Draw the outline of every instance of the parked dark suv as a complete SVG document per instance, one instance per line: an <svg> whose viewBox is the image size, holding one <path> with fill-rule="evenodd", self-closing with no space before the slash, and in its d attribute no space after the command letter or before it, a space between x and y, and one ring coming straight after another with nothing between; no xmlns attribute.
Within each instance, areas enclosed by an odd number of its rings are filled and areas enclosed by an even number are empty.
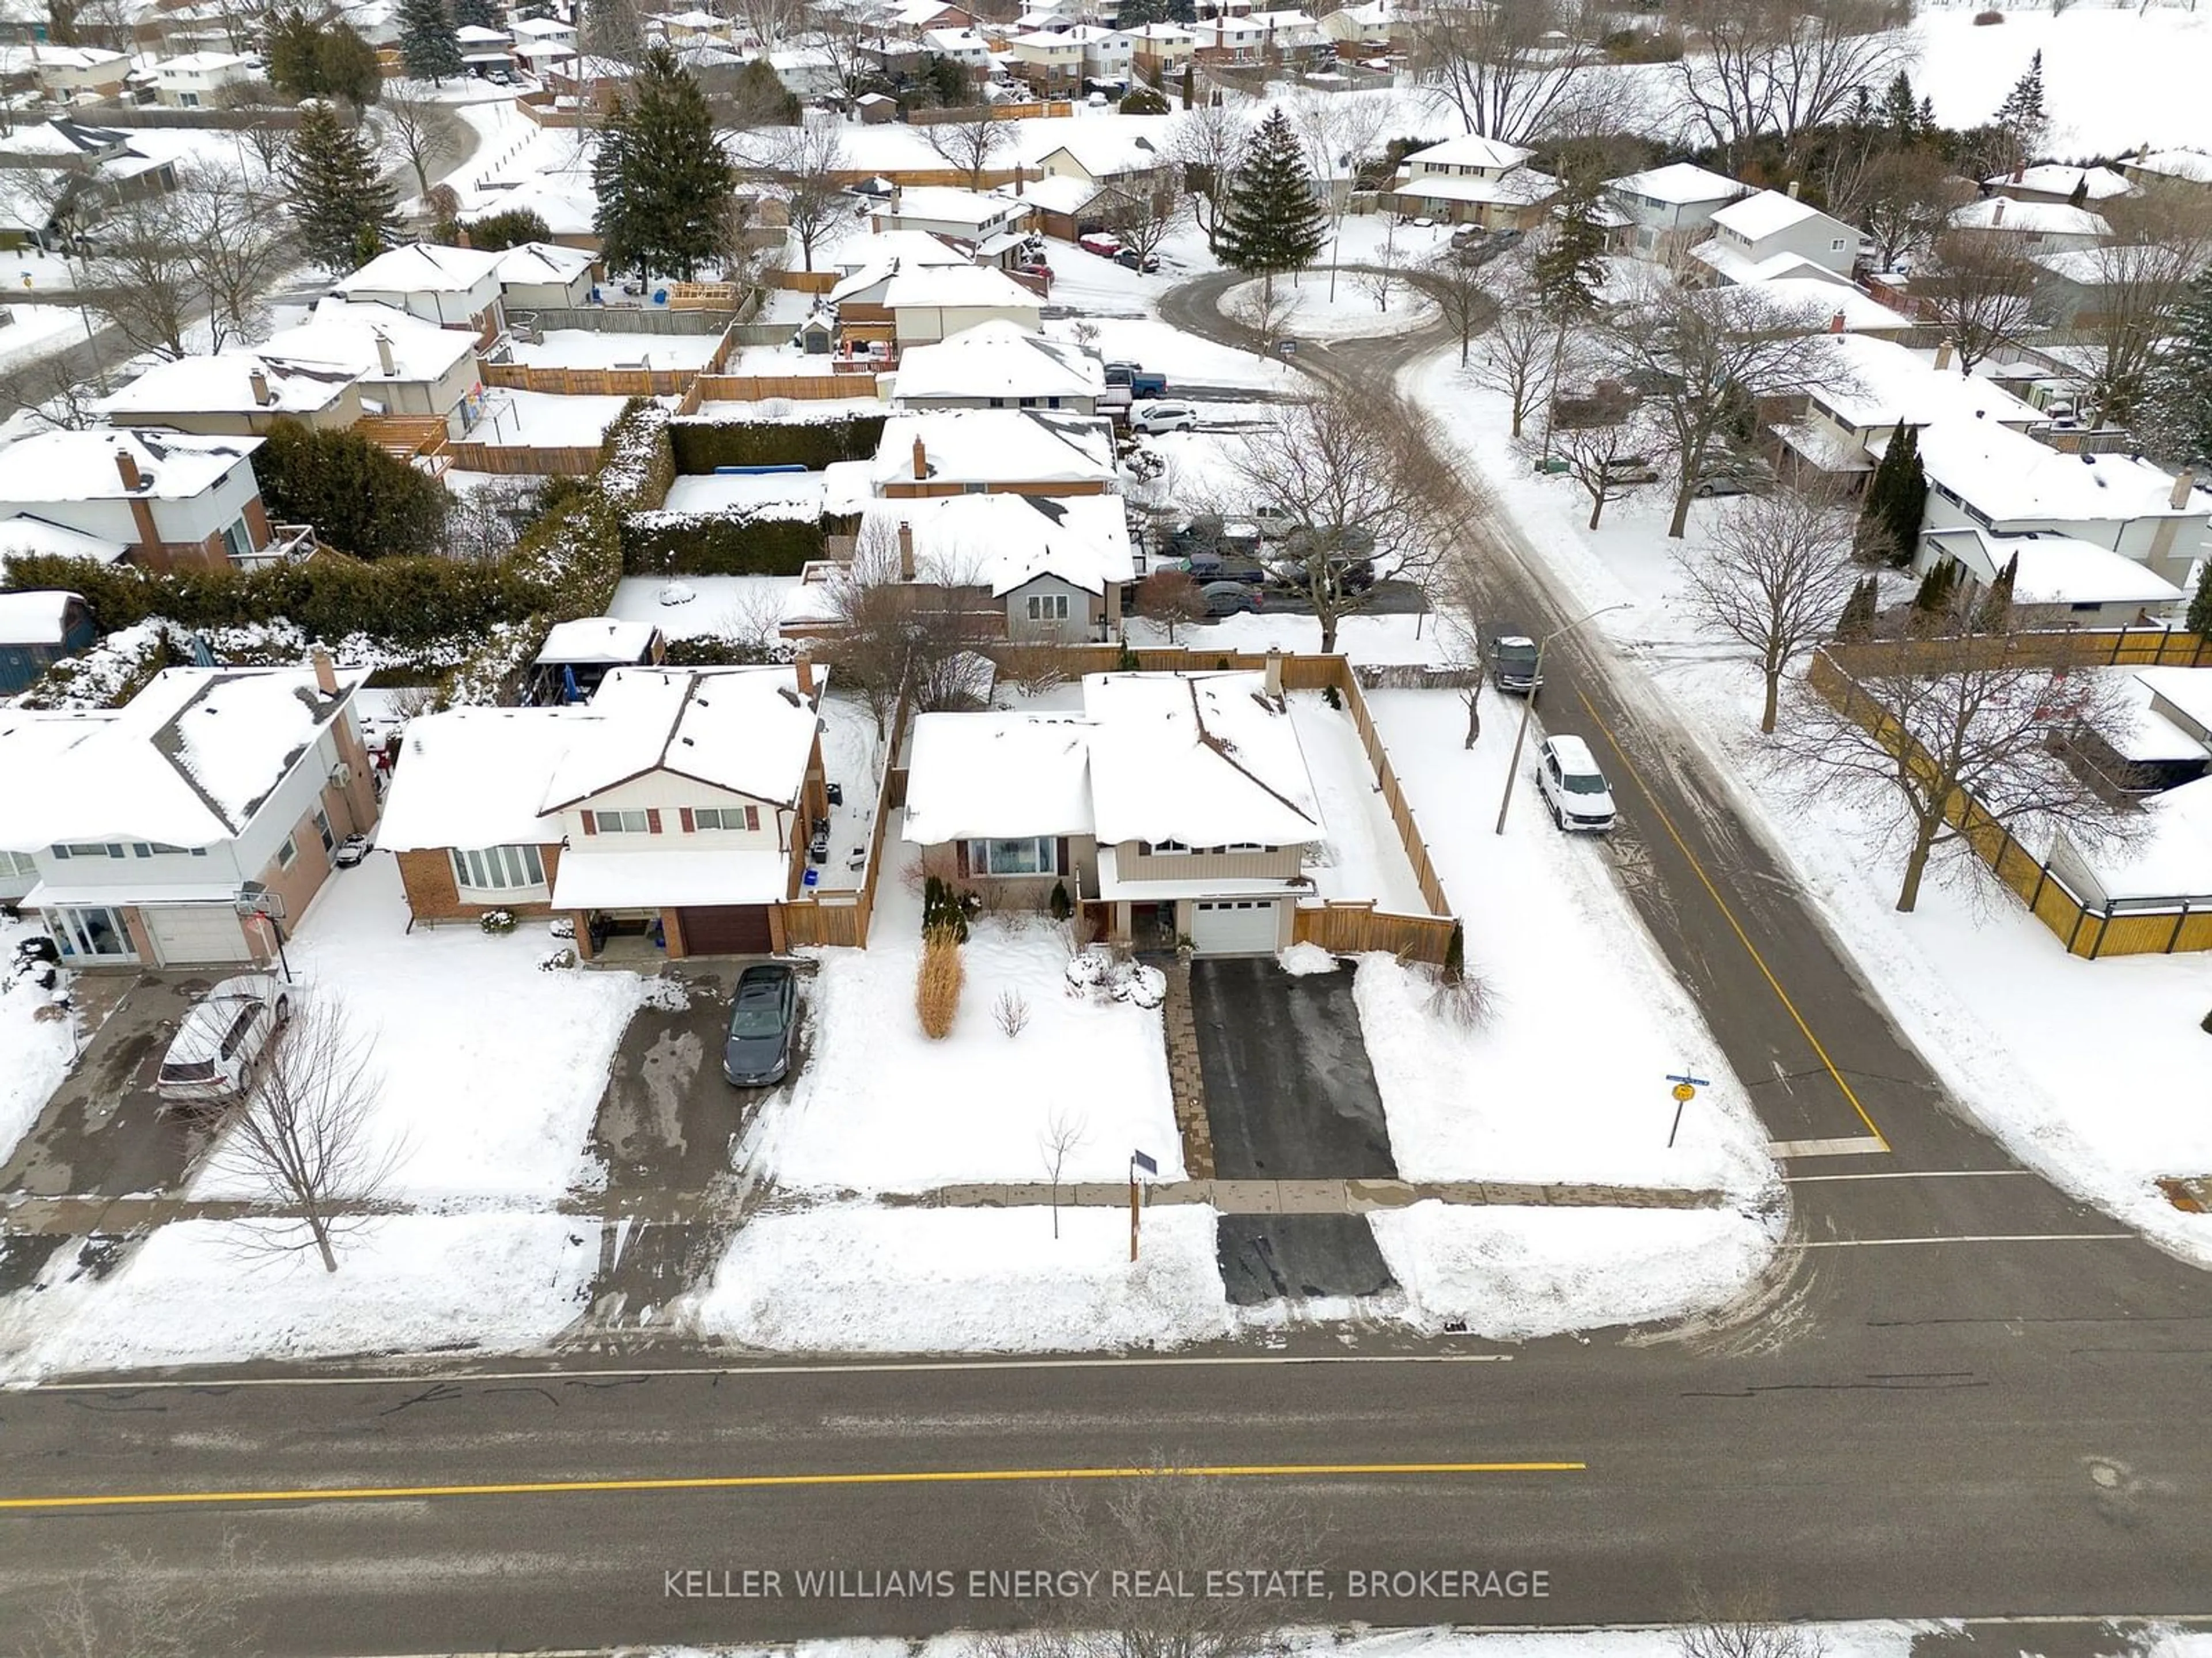
<svg viewBox="0 0 2212 1658"><path fill-rule="evenodd" d="M1540 657L1537 643L1528 636L1508 632L1492 636L1488 654L1492 681L1500 691L1524 695L1533 694L1540 685Z"/></svg>

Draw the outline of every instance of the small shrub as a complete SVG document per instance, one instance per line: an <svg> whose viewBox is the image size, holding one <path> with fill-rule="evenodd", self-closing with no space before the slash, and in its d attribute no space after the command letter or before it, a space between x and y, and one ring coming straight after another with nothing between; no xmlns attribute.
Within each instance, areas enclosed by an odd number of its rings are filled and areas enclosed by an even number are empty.
<svg viewBox="0 0 2212 1658"><path fill-rule="evenodd" d="M512 913L502 909L485 911L479 918L479 927L487 935L501 936L510 934L516 929L516 919Z"/></svg>
<svg viewBox="0 0 2212 1658"><path fill-rule="evenodd" d="M1120 640L1116 664L1116 671L1125 672L1138 671L1139 665L1139 659L1125 636Z"/></svg>
<svg viewBox="0 0 2212 1658"><path fill-rule="evenodd" d="M1056 881L1048 900L1048 909L1053 919L1058 922L1066 922L1073 912L1073 904L1064 881Z"/></svg>
<svg viewBox="0 0 2212 1658"><path fill-rule="evenodd" d="M1462 973L1455 979L1439 972L1427 997L1430 1012L1463 1030L1475 1030L1488 1025L1497 1011L1497 997L1486 981L1480 976Z"/></svg>
<svg viewBox="0 0 2212 1658"><path fill-rule="evenodd" d="M1972 20L1973 24L1978 27L2003 24L2005 20L2002 12L1991 9L1977 13Z"/></svg>
<svg viewBox="0 0 2212 1658"><path fill-rule="evenodd" d="M951 1033L964 974L960 951L960 938L951 927L939 926L927 931L916 985L916 1011L922 1031L931 1040L942 1040Z"/></svg>
<svg viewBox="0 0 2212 1658"><path fill-rule="evenodd" d="M578 962L574 948L562 946L540 959L539 967L541 970L552 971L573 969Z"/></svg>
<svg viewBox="0 0 2212 1658"><path fill-rule="evenodd" d="M927 876L924 888L923 928L925 938L942 931L951 933L957 943L966 943L969 934L968 920L972 902L941 877L933 874Z"/></svg>
<svg viewBox="0 0 2212 1658"><path fill-rule="evenodd" d="M1010 1040L1018 1036L1029 1023L1030 1009L1025 999L1012 988L1000 991L994 1003L994 1016L998 1026Z"/></svg>
<svg viewBox="0 0 2212 1658"><path fill-rule="evenodd" d="M1324 687L1324 700L1326 706L1334 710L1341 710L1344 702L1336 685L1331 684Z"/></svg>
<svg viewBox="0 0 2212 1658"><path fill-rule="evenodd" d="M2209 1012L2200 1023L2200 1028L2208 1034L2212 1034L2212 1012Z"/></svg>

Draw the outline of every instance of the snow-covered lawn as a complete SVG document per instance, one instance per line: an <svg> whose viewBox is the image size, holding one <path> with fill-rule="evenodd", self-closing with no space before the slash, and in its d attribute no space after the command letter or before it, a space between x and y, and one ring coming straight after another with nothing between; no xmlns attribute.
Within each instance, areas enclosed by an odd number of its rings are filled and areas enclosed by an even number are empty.
<svg viewBox="0 0 2212 1658"><path fill-rule="evenodd" d="M1723 1304L1753 1280L1773 1253L1778 1223L1732 1210L1536 1209L1464 1206L1427 1201L1370 1217L1379 1248L1407 1298L1407 1320L1431 1333L1459 1322L1471 1333L1498 1339L1533 1339L1599 1326L1664 1319Z"/></svg>
<svg viewBox="0 0 2212 1658"><path fill-rule="evenodd" d="M653 332L620 332L573 329L549 331L538 343L517 342L512 348L515 362L536 367L692 369L703 367L720 343L717 335L678 335Z"/></svg>
<svg viewBox="0 0 2212 1658"><path fill-rule="evenodd" d="M1293 390L1302 384L1291 368L1250 353L1206 341L1154 319L1107 316L1051 320L1043 325L1047 337L1075 339L1079 325L1096 329L1096 346L1107 360L1129 360L1168 376L1170 396L1176 387L1189 385L1276 391Z"/></svg>
<svg viewBox="0 0 2212 1658"><path fill-rule="evenodd" d="M51 997L24 978L0 989L0 1163L5 1163L17 1142L33 1123L66 1074L74 1054L71 1020L36 1017L39 1010L47 1005ZM10 921L0 917L0 975L12 963L18 940L44 932L29 921Z"/></svg>
<svg viewBox="0 0 2212 1658"><path fill-rule="evenodd" d="M1597 623L1674 707L1681 736L1703 748L1773 853L1806 886L1893 1018L1972 1114L2023 1161L2171 1248L2212 1263L2212 1218L2180 1213L2150 1184L2156 1177L2212 1173L2212 1115L2203 1110L2201 1078L2212 1042L2197 1026L2212 1004L2212 955L2142 956L2089 962L2075 958L2008 894L1991 891L1955 848L1911 915L1894 911L1902 849L1885 847L1863 812L1838 803L1785 803L1755 727L1759 681L1741 649L1706 637L1679 610L1662 491L1609 507L1601 531L1583 529L1588 502L1565 480L1533 477L1507 444L1499 399L1468 390L1443 360L1409 376L1413 392L1454 416L1444 425L1480 467L1526 544L1542 549L1552 578L1572 606L1587 610L1628 597L1634 605ZM1721 506L1701 501L1692 513L1692 546ZM1469 936L1470 959L1483 958L1480 938Z"/></svg>
<svg viewBox="0 0 2212 1658"><path fill-rule="evenodd" d="M297 1359L352 1354L532 1347L551 1339L578 1315L599 1262L599 1222L550 1213L380 1216L343 1238L338 1272L326 1273L313 1254L260 1254L254 1236L229 1222L188 1220L158 1228L104 1281L82 1271L77 1249L65 1247L9 1309L17 1328L33 1333L13 1355L0 1351L0 1380L20 1383L57 1374L276 1358Z"/></svg>
<svg viewBox="0 0 2212 1658"><path fill-rule="evenodd" d="M671 641L720 635L748 636L781 615L787 598L799 585L796 577L638 576L622 579L608 612L619 619L652 623Z"/></svg>
<svg viewBox="0 0 2212 1658"><path fill-rule="evenodd" d="M1279 278L1275 287L1275 332L1294 337L1326 340L1360 338L1398 334L1423 325L1438 314L1435 301L1402 279L1391 282L1386 307L1379 305L1366 284L1372 279L1364 274L1340 273L1332 301L1326 271L1307 272L1297 284ZM1231 319L1252 327L1258 325L1262 306L1262 284L1256 280L1235 286L1223 295L1220 309Z"/></svg>
<svg viewBox="0 0 2212 1658"><path fill-rule="evenodd" d="M1068 1157L1063 1177L1080 1181L1123 1177L1133 1146L1152 1152L1164 1180L1180 1179L1182 1165L1170 1101L1159 1011L1066 994L1064 971L1068 957L1064 932L1040 915L978 916L963 952L966 975L955 1029L943 1042L922 1035L915 1014L915 985L921 950L921 901L902 877L913 851L899 841L896 822L889 829L867 950L823 950L810 998L807 1066L788 1097L771 1105L760 1152L764 1169L782 1187L804 1189L908 1192L964 1181L1035 1181L1047 1174L1040 1144L1055 1109L1083 1125L1084 1138ZM994 1017L994 1004L1007 990L1026 999L1028 1027L1010 1041Z"/></svg>
<svg viewBox="0 0 2212 1658"><path fill-rule="evenodd" d="M1427 1012L1425 982L1386 957L1365 957L1354 986L1400 1169L1409 1178L1568 1181L1722 1188L1747 1200L1771 1179L1763 1131L1696 1010L1636 915L1609 863L1632 853L1632 820L1609 841L1565 835L1553 826L1530 778L1531 744L1503 837L1492 832L1521 705L1486 690L1483 738L1472 754L1462 750L1465 708L1455 691L1370 691L1368 703L1449 900L1465 919L1468 971L1487 986L1495 1010L1481 1029L1463 1032ZM1676 1146L1665 1145L1674 1108L1665 1078L1688 1063L1715 1082L1685 1114ZM1421 1032L1418 1042L1375 1033Z"/></svg>
<svg viewBox="0 0 2212 1658"><path fill-rule="evenodd" d="M85 339L83 319L75 307L59 304L17 304L0 307L0 313L10 319L0 328L0 369L16 367L31 360ZM15 286L21 286L19 276Z"/></svg>
<svg viewBox="0 0 2212 1658"><path fill-rule="evenodd" d="M1320 692L1295 692L1288 699L1292 726L1313 782L1328 835L1318 861L1305 865L1321 897L1373 901L1380 909L1410 914L1427 914L1427 908L1349 713L1328 708Z"/></svg>
<svg viewBox="0 0 2212 1658"><path fill-rule="evenodd" d="M819 472L787 473L679 476L673 482L663 507L665 511L697 513L735 513L751 518L819 519L824 499L823 475Z"/></svg>
<svg viewBox="0 0 2212 1658"><path fill-rule="evenodd" d="M374 1042L371 1066L382 1078L374 1121L380 1144L402 1148L392 1196L412 1204L549 1203L598 1174L586 1151L588 1134L620 1035L642 996L641 980L631 973L596 969L542 971L538 963L556 947L542 922L525 922L507 938L489 937L474 926L418 926L411 934L396 859L377 852L356 869L335 872L310 906L288 947L295 976L340 1000L353 1031ZM193 1187L194 1197L239 1194L238 1176L222 1172L220 1154Z"/></svg>
<svg viewBox="0 0 2212 1658"><path fill-rule="evenodd" d="M1336 649L1355 664L1451 665L1458 659L1455 645L1440 635L1436 617L1424 614L1356 614L1340 621ZM1321 629L1315 616L1287 612L1233 615L1216 622L1177 626L1176 643L1202 655L1208 651L1262 653L1272 646L1290 652L1318 653ZM1133 646L1167 646L1164 630L1142 618L1133 618L1127 629Z"/></svg>
<svg viewBox="0 0 2212 1658"><path fill-rule="evenodd" d="M607 427L622 411L629 399L617 396L573 396L496 388L487 394L484 416L468 434L470 440L500 446L591 446L600 443Z"/></svg>
<svg viewBox="0 0 2212 1658"><path fill-rule="evenodd" d="M1074 1351L1176 1345L1230 1334L1231 1314L1215 1260L1215 1212L1200 1206L1154 1207L1144 1215L1139 1261L1127 1260L1128 1219L1123 1209L1060 1209L1057 1240L1048 1207L944 1210L836 1205L802 1212L760 1215L743 1228L698 1306L704 1331L749 1347L809 1352Z"/></svg>

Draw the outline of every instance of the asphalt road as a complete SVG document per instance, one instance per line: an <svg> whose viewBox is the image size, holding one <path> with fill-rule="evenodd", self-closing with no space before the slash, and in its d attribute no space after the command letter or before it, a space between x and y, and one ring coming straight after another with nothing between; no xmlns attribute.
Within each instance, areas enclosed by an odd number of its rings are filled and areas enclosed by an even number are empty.
<svg viewBox="0 0 2212 1658"><path fill-rule="evenodd" d="M1021 1621L1022 1602L985 1595L881 1598L802 1591L799 1570L1059 1564L1036 1525L1043 1479L963 1477L1187 1461L1245 1469L1334 1465L1340 1473L1246 1473L1235 1486L1295 1506L1318 1530L1305 1558L1239 1564L1326 1567L1332 1600L1294 1604L1291 1616L1335 1621L1567 1624L1676 1616L1690 1576L1720 1591L1747 1587L1789 1615L2078 1618L2212 1614L2212 1440L2202 1423L2212 1364L2212 1284L2014 1165L1949 1102L1637 675L1571 638L1547 656L1546 708L1596 737L1637 829L1627 886L1778 1140L1882 1139L1886 1152L1790 1159L1793 1239L1771 1279L1734 1309L1683 1327L1500 1347L1331 1329L1230 1352L1145 1361L769 1366L750 1371L562 1374L558 1363L391 1379L260 1375L0 1395L0 1627L10 1627L110 1544L193 1571L228 1527L259 1552L250 1584L270 1651L356 1655L897 1631ZM1546 1597L1351 1598L1348 1570L1474 1567L1546 1572ZM1532 556L1470 508L1469 533L1484 537L1494 610L1540 628L1561 619ZM1327 373L1389 375L1429 343L1418 337L1301 355ZM10 1498L259 1492L235 1503L20 1509ZM1168 321L1227 337L1200 282L1164 307ZM742 1600L683 1593L771 1586L669 1572L777 1570L776 1593ZM2051 1655L2092 1650L2092 1630L2066 1623L2022 1637ZM793 1482L672 1488L636 1482L759 1478ZM301 1502L283 1493L343 1486L380 1494ZM600 1479L624 1489L512 1489ZM1076 1564L1143 1567L1098 1551Z"/></svg>

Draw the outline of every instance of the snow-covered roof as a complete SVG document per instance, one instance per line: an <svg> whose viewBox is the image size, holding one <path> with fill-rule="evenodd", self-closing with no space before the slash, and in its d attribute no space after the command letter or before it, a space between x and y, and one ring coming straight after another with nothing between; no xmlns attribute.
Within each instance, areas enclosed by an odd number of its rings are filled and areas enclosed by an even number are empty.
<svg viewBox="0 0 2212 1658"><path fill-rule="evenodd" d="M908 307L1012 310L1039 313L1044 302L1041 297L996 269L971 265L938 265L917 267L902 265L890 276L882 302L892 310Z"/></svg>
<svg viewBox="0 0 2212 1658"><path fill-rule="evenodd" d="M1822 335L1808 347L1820 363L1824 384L1812 395L1844 425L1887 433L1899 422L1923 427L1940 420L1983 421L2016 426L2043 424L2047 416L1987 379L1935 367L1926 357L1893 341L1847 332Z"/></svg>
<svg viewBox="0 0 2212 1658"><path fill-rule="evenodd" d="M964 410L902 412L886 421L871 474L878 484L915 480L915 448L921 445L923 477L934 483L1055 483L1114 480L1117 476L1109 419L1063 411Z"/></svg>
<svg viewBox="0 0 2212 1658"><path fill-rule="evenodd" d="M529 36L549 39L573 39L576 32L573 25L551 18L527 18L516 21L511 25L511 32L517 36Z"/></svg>
<svg viewBox="0 0 2212 1658"><path fill-rule="evenodd" d="M193 499L216 485L263 443L258 437L210 437L140 430L89 429L46 431L22 439L0 452L0 503L80 501L133 498L176 500ZM125 485L118 461L125 456L135 466L141 483L134 489Z"/></svg>
<svg viewBox="0 0 2212 1658"><path fill-rule="evenodd" d="M1415 164L1431 167L1473 166L1501 172L1525 161L1534 152L1530 149L1469 132L1407 154L1405 160L1409 166Z"/></svg>
<svg viewBox="0 0 2212 1658"><path fill-rule="evenodd" d="M793 667L774 665L720 669L616 668L608 674L589 706L600 718L566 752L548 785L544 809L574 805L632 778L660 770L769 804L795 804L816 744L817 704L825 682L817 669L813 695L800 694Z"/></svg>
<svg viewBox="0 0 2212 1658"><path fill-rule="evenodd" d="M1175 118L1162 116L1123 116L1118 114L1073 121L1024 122L1016 143L1024 149L1036 146L1034 163L1048 163L1054 156L1066 155L1085 173L1100 179L1151 170L1167 163L1170 147L1170 129Z"/></svg>
<svg viewBox="0 0 2212 1658"><path fill-rule="evenodd" d="M275 333L257 349L264 359L347 369L366 382L435 382L444 378L461 359L475 355L476 337L464 330L449 329L385 305L327 297L319 301L307 322ZM392 367L387 372L380 344L389 351Z"/></svg>
<svg viewBox="0 0 2212 1658"><path fill-rule="evenodd" d="M647 657L658 630L652 623L600 616L568 620L554 625L536 659L537 665L617 665L640 663Z"/></svg>
<svg viewBox="0 0 2212 1658"><path fill-rule="evenodd" d="M1771 277L1753 277L1736 285L1741 288L1765 293L1779 304L1794 310L1816 312L1826 319L1841 313L1845 332L1903 333L1916 326L1912 319L1886 306L1832 273L1816 268L1818 274L1808 272Z"/></svg>
<svg viewBox="0 0 2212 1658"><path fill-rule="evenodd" d="M894 398L905 401L951 398L1097 398L1103 390L1103 368L1097 359L1073 343L1051 339L996 318L954 334L938 343L909 348L901 358L893 386Z"/></svg>
<svg viewBox="0 0 2212 1658"><path fill-rule="evenodd" d="M2212 670L2179 667L2154 667L2137 670L2135 676L2148 692L2165 701L2186 717L2208 730L2212 730Z"/></svg>
<svg viewBox="0 0 2212 1658"><path fill-rule="evenodd" d="M1711 222L1755 243L1819 215L1820 210L1799 199L1778 191L1762 190L1729 203L1715 213Z"/></svg>
<svg viewBox="0 0 2212 1658"><path fill-rule="evenodd" d="M926 47L942 55L951 56L987 51L987 44L981 35L971 27L928 29L924 31L921 38Z"/></svg>
<svg viewBox="0 0 2212 1658"><path fill-rule="evenodd" d="M1560 188L1558 179L1529 167L1517 167L1494 178L1419 173L1402 169L1392 185L1394 193L1426 199L1510 205L1529 205L1547 200Z"/></svg>
<svg viewBox="0 0 2212 1658"><path fill-rule="evenodd" d="M496 255L495 273L502 285L532 285L568 282L589 269L597 257L588 251L532 240L517 245Z"/></svg>
<svg viewBox="0 0 2212 1658"><path fill-rule="evenodd" d="M911 537L917 571L928 579L987 588L1000 598L1046 574L1089 593L1102 594L1107 586L1132 580L1136 574L1122 498L1111 495L1055 497L1005 492L873 501L864 513L862 536L879 524L878 535L891 534L904 525Z"/></svg>
<svg viewBox="0 0 2212 1658"><path fill-rule="evenodd" d="M1929 531L1929 537L1951 554L1986 586L2014 556L2019 559L2013 597L2019 604L2137 604L2151 608L2168 606L2185 598L2180 589L2138 562L2106 547L2064 535L2002 536L1970 527Z"/></svg>
<svg viewBox="0 0 2212 1658"><path fill-rule="evenodd" d="M767 849L599 851L572 847L562 853L556 870L550 898L553 907L564 909L620 908L757 904L781 902L788 896L789 853Z"/></svg>
<svg viewBox="0 0 2212 1658"><path fill-rule="evenodd" d="M2106 900L2145 900L2198 898L2212 892L2212 775L2152 795L2140 804L2141 823L2135 837L2126 843L2082 855Z"/></svg>
<svg viewBox="0 0 2212 1658"><path fill-rule="evenodd" d="M0 646L54 645L62 641L67 624L67 612L72 602L82 603L81 596L70 591L45 591L0 592Z"/></svg>
<svg viewBox="0 0 2212 1658"><path fill-rule="evenodd" d="M2143 282L2150 274L2165 269L2170 256L2161 250L2136 246L2107 246L2094 248L2081 248L2031 257L2033 264L2058 278L2084 288Z"/></svg>
<svg viewBox="0 0 2212 1658"><path fill-rule="evenodd" d="M1024 198L1039 211L1076 216L1102 194L1103 186L1091 179L1061 174L1053 174L1029 181L1023 186Z"/></svg>
<svg viewBox="0 0 2212 1658"><path fill-rule="evenodd" d="M216 844L234 837L349 701L366 672L341 671L335 697L320 693L312 668L216 669L186 667L160 671L124 708L84 717L81 738L47 755L40 765L9 768L9 788L0 791L0 845L19 847L56 842L137 840L187 847Z"/></svg>
<svg viewBox="0 0 2212 1658"><path fill-rule="evenodd" d="M114 563L129 550L127 544L92 535L29 514L17 513L0 519L0 572L4 572L7 554L15 553L92 559L103 563Z"/></svg>
<svg viewBox="0 0 2212 1658"><path fill-rule="evenodd" d="M2212 512L2212 492L2196 487L2180 508L2169 504L2175 479L2154 465L2124 454L2066 454L1991 421L1946 417L1923 428L1918 435L1919 455L1930 481L1941 483L1996 524L2021 521L2111 522L2151 517L2202 518Z"/></svg>
<svg viewBox="0 0 2212 1658"><path fill-rule="evenodd" d="M349 367L266 359L252 350L237 349L207 356L189 356L154 364L131 383L99 404L108 418L125 422L164 415L200 413L295 415L319 412L337 404L358 376Z"/></svg>
<svg viewBox="0 0 2212 1658"><path fill-rule="evenodd" d="M1173 44L1193 44L1196 38L1191 28L1171 21L1162 21L1117 31L1133 40L1143 39Z"/></svg>
<svg viewBox="0 0 2212 1658"><path fill-rule="evenodd" d="M1087 834L1092 829L1088 777L1089 722L1070 714L985 712L924 714L914 722L902 835L908 842L927 846L969 838L1012 838Z"/></svg>
<svg viewBox="0 0 2212 1658"><path fill-rule="evenodd" d="M949 186L908 186L898 189L881 210L887 216L902 219L939 221L969 226L979 226L1024 211L1023 203L1009 197Z"/></svg>
<svg viewBox="0 0 2212 1658"><path fill-rule="evenodd" d="M40 68L90 69L123 64L128 61L125 53L106 48L68 46L40 43L33 48L32 67L34 74Z"/></svg>
<svg viewBox="0 0 2212 1658"><path fill-rule="evenodd" d="M1714 201L1730 201L1748 192L1752 187L1740 181L1685 161L1623 176L1608 181L1609 190L1673 205L1686 205Z"/></svg>
<svg viewBox="0 0 2212 1658"><path fill-rule="evenodd" d="M2153 696L2163 694L2145 672L2186 676L2195 672L2212 682L2212 671L2179 668L2137 671L2114 668L2088 671L2118 677L2119 694L2115 699L2111 719L2100 731L2104 739L2122 758L2141 763L2204 761L2209 750L2205 741L2153 707ZM2207 684L2203 694L2207 714L2212 714L2212 684Z"/></svg>
<svg viewBox="0 0 2212 1658"><path fill-rule="evenodd" d="M2051 163L2026 167L2011 173L1994 175L1982 181L1987 187L2001 191L2008 188L2022 190L2045 196L2069 197L2077 187L2083 190L2085 200L2094 202L2132 193L2135 187L2121 173L2103 166L2083 167Z"/></svg>
<svg viewBox="0 0 2212 1658"><path fill-rule="evenodd" d="M334 287L333 291L343 298L386 293L466 293L495 274L502 255L482 250L416 243L391 249L362 265Z"/></svg>
<svg viewBox="0 0 2212 1658"><path fill-rule="evenodd" d="M2191 183L2212 184L2212 152L2189 149L2176 149L2146 152L2124 160L2126 165L2138 171Z"/></svg>
<svg viewBox="0 0 2212 1658"><path fill-rule="evenodd" d="M894 261L909 268L971 265L973 258L929 232L901 228L857 235L836 246L832 255L837 268L848 276L872 272L871 282L884 279Z"/></svg>
<svg viewBox="0 0 2212 1658"><path fill-rule="evenodd" d="M1278 847L1319 841L1326 835L1315 790L1285 705L1263 696L1263 675L1249 671L1213 673L1120 673L1088 675L1084 680L1084 709L1093 726L1090 747L1095 831L1101 843L1175 841L1194 847L1250 843Z"/></svg>
<svg viewBox="0 0 2212 1658"><path fill-rule="evenodd" d="M479 850L495 846L551 843L562 838L557 814L540 811L554 771L579 732L592 728L599 718L588 706L536 708L461 708L410 720L375 835L378 846L394 852L455 847Z"/></svg>
<svg viewBox="0 0 2212 1658"><path fill-rule="evenodd" d="M472 24L458 27L454 32L456 39L464 46L502 44L509 41L512 38L506 31Z"/></svg>
<svg viewBox="0 0 2212 1658"><path fill-rule="evenodd" d="M153 65L158 75L198 76L228 69L250 66L252 60L240 55L216 51L198 51L161 60Z"/></svg>
<svg viewBox="0 0 2212 1658"><path fill-rule="evenodd" d="M1994 197L1978 199L1954 210L1948 222L1954 229L1993 229L2027 234L2062 234L2098 238L2112 234L2110 223L2096 212L2063 203Z"/></svg>
<svg viewBox="0 0 2212 1658"><path fill-rule="evenodd" d="M57 117L40 123L21 126L0 138L0 155L30 158L43 157L76 159L120 148L127 143L126 136L118 130L90 126L65 117Z"/></svg>

